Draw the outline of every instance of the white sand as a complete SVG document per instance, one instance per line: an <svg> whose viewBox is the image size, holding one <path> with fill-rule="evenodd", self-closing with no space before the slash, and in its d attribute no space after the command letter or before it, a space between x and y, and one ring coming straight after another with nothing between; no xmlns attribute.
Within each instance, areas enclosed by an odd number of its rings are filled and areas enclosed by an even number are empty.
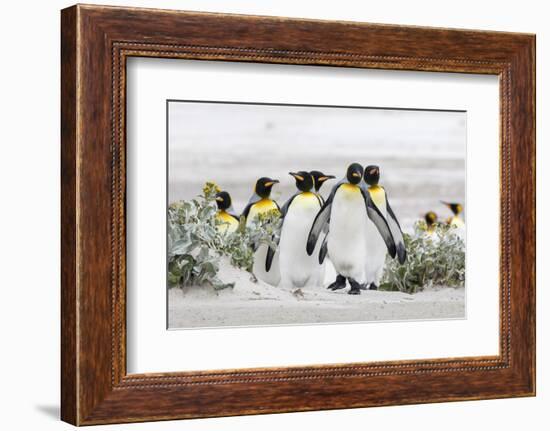
<svg viewBox="0 0 550 431"><path fill-rule="evenodd" d="M206 286L169 289L169 328L182 328L298 324L426 319L465 318L465 300L463 287L459 289L442 287L428 290L412 295L399 292L363 291L361 295L347 295L348 288L334 292L320 286L291 290L270 286L260 281L255 283L247 272L231 267L227 262L223 262L220 269L220 278L225 281L235 281L235 288L218 291Z"/></svg>

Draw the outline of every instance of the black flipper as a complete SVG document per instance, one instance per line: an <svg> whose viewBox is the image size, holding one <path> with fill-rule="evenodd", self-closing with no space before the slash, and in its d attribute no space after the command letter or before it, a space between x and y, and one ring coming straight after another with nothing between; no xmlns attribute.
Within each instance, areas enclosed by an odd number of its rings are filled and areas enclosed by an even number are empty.
<svg viewBox="0 0 550 431"><path fill-rule="evenodd" d="M324 234L324 238L319 252L319 264L323 264L325 258L328 253L328 238L330 222L330 216L327 221L323 230Z"/></svg>
<svg viewBox="0 0 550 431"><path fill-rule="evenodd" d="M311 256L314 250L320 235L323 231L330 218L331 206L331 202L327 201L321 209L317 215L311 227L306 246L306 251L309 256Z"/></svg>
<svg viewBox="0 0 550 431"><path fill-rule="evenodd" d="M267 254L266 252L266 257L265 268L266 272L269 272L271 268L274 256L277 250L271 247L268 247Z"/></svg>
<svg viewBox="0 0 550 431"><path fill-rule="evenodd" d="M346 182L345 180L342 180L334 186L329 196L321 208L314 221L310 230L306 246L306 251L309 256L311 256L314 250L321 232L327 230L327 226L329 222L330 218L331 210L331 205L337 190L340 186Z"/></svg>
<svg viewBox="0 0 550 431"><path fill-rule="evenodd" d="M295 197L301 193L296 193L290 198L286 201L281 209L276 202L275 202L281 214L282 223L280 229L282 229L284 222L284 218L291 204ZM266 272L269 272L272 265L273 259L276 252L276 248L269 247L266 254L266 259L265 266ZM279 244L277 240L276 242L277 249ZM280 240L280 235L279 238Z"/></svg>
<svg viewBox="0 0 550 431"><path fill-rule="evenodd" d="M397 255L399 263L402 264L406 261L407 254L402 231L400 227L399 223L390 205L386 195L386 210L388 215L387 222L394 240L396 247Z"/></svg>
<svg viewBox="0 0 550 431"><path fill-rule="evenodd" d="M320 265L322 265L327 254L328 250L328 232L325 236L319 252L319 256L318 260Z"/></svg>
<svg viewBox="0 0 550 431"><path fill-rule="evenodd" d="M389 255L394 259L396 255L396 245L389 225L386 219L380 211L373 202L367 189L361 186L361 191L365 202L367 214L370 220L374 223L382 237L387 247Z"/></svg>

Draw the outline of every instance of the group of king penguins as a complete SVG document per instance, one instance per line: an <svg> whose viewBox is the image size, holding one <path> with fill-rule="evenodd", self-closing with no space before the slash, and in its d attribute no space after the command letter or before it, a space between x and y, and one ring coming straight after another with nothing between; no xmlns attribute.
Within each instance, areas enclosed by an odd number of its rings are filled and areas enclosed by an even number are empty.
<svg viewBox="0 0 550 431"><path fill-rule="evenodd" d="M440 202L447 207L451 211L453 215L446 219L446 224L450 226L454 229L454 233L463 239L465 236L465 224L464 220L459 216L463 213L463 208L462 204L442 201ZM426 232L431 236L435 231L435 227L438 222L437 214L433 211L430 211L425 214L424 218L426 225Z"/></svg>
<svg viewBox="0 0 550 431"><path fill-rule="evenodd" d="M261 243L254 252L253 272L256 277L274 286L293 288L324 285L326 258L330 259L337 274L335 280L327 288L333 290L344 289L349 282L350 287L349 294L358 295L363 290L377 290L383 271L387 254L404 264L407 255L400 225L389 203L386 191L379 183L380 171L379 166L371 165L364 168L358 163L352 163L348 167L343 178L335 184L326 200L319 192L325 182L336 177L317 171L301 171L288 173L295 179L296 191L281 208L271 197L272 188L279 180L263 177L257 180L251 197L240 217L233 211L230 194L225 191L217 192L216 199L218 209L216 217L221 221L218 228L231 232L238 228L240 218L244 217L248 226L258 214L273 210L279 210L282 221L281 231L276 247Z"/></svg>

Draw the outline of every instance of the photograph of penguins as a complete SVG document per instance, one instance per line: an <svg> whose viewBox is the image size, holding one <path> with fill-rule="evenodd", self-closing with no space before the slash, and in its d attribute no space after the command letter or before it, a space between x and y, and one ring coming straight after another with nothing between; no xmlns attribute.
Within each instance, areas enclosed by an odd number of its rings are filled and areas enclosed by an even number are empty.
<svg viewBox="0 0 550 431"><path fill-rule="evenodd" d="M465 316L464 283L426 284L413 292L388 288L390 275L414 270L418 260L418 246L409 251L407 244L419 235L436 244L448 228L465 240L466 134L466 113L462 111L440 111L355 107L187 101L171 101L168 106L168 207L196 200L207 183L211 185L217 242L250 241L228 253L222 246L212 252L216 270L211 282L202 283L186 276L187 282L168 287L169 328L275 325L389 320L461 318ZM217 284L231 288L208 288Z"/></svg>

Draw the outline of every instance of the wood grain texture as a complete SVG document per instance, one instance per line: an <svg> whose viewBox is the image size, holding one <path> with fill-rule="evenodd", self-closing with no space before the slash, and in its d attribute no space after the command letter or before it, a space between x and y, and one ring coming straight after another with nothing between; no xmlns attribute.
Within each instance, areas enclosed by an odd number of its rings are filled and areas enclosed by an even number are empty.
<svg viewBox="0 0 550 431"><path fill-rule="evenodd" d="M76 6L62 11L62 419L77 425L198 417L328 409L533 395L535 390L535 184L534 100L535 40L533 35L322 21L93 6ZM369 68L493 74L500 76L501 134L501 207L500 354L495 357L444 358L429 360L257 369L126 375L125 327L126 266L125 250L126 58L133 56Z"/></svg>
<svg viewBox="0 0 550 431"><path fill-rule="evenodd" d="M62 257L61 276L62 289L61 294L61 312L62 316L61 335L61 417L65 420L72 423L77 422L77 376L78 372L77 357L77 331L76 264L76 214L77 210L76 199L76 84L77 44L76 8L72 8L62 14L61 29L61 183L61 253Z"/></svg>

